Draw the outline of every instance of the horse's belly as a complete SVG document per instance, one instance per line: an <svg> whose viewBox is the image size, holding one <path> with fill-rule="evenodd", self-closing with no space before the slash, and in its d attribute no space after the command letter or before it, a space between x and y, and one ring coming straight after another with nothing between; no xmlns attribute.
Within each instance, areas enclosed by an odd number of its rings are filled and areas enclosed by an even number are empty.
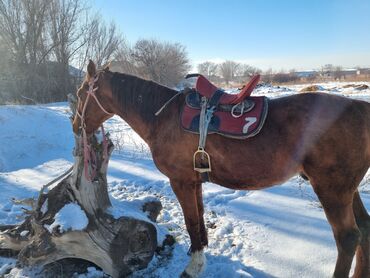
<svg viewBox="0 0 370 278"><path fill-rule="evenodd" d="M235 182L229 182L213 180L211 178L211 182L213 182L223 187L239 190L258 190L274 186L275 184L251 184Z"/></svg>
<svg viewBox="0 0 370 278"><path fill-rule="evenodd" d="M250 190L254 190L266 188L283 183L284 182L298 173L299 171L298 167L290 167L289 171L282 171L282 169L277 167L269 167L257 169L246 168L240 167L233 167L230 169L225 168L223 169L215 169L211 172L210 176L210 180L215 183L225 187L233 189Z"/></svg>

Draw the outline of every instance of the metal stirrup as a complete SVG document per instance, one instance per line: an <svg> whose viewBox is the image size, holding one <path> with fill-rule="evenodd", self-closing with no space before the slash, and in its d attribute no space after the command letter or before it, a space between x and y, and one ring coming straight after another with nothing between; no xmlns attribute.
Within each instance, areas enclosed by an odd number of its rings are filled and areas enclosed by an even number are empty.
<svg viewBox="0 0 370 278"><path fill-rule="evenodd" d="M209 154L205 151L206 137L208 132L208 128L214 113L216 107L214 106L207 109L208 102L207 98L203 96L201 102L201 109L199 125L199 144L198 149L193 156L193 160L194 170L200 173L211 172L211 165L210 158ZM202 163L199 165L197 165L197 157L200 157L201 162L205 161L205 165L203 167Z"/></svg>

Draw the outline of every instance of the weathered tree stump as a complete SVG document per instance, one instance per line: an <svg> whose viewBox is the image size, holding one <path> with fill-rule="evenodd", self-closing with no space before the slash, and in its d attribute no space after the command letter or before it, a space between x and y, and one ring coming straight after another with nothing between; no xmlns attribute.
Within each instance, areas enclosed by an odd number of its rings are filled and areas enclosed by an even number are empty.
<svg viewBox="0 0 370 278"><path fill-rule="evenodd" d="M155 227L152 223L127 217L114 218L107 210L111 205L108 194L106 174L107 170L107 164L103 162L103 145L98 142L96 136L88 139L96 155L97 173L94 181L87 180L84 174L84 162L81 141L76 136L75 160L72 172L47 193L41 192L35 208L21 225L2 227L0 234L0 250L10 250L19 252L18 257L20 263L26 265L39 265L43 266L65 258L77 258L86 260L93 263L102 268L104 272L114 277L122 277L138 269L145 268L152 258L157 247L157 232ZM74 207L79 206L81 210L80 214L86 216L86 223L77 223L78 228L64 230L53 222L67 204L73 204ZM155 219L161 206L159 201L154 206L157 212L155 216L151 212L151 219ZM108 150L109 159L113 149L113 145L109 139ZM152 205L143 205L143 209L153 207Z"/></svg>

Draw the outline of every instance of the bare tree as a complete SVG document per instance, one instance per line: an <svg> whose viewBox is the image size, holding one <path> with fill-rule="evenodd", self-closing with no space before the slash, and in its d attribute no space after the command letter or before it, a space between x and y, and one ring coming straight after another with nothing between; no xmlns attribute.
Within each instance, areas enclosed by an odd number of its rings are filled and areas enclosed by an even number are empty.
<svg viewBox="0 0 370 278"><path fill-rule="evenodd" d="M53 52L57 62L64 64L69 64L71 58L85 42L79 38L85 30L79 20L79 16L87 9L80 0L53 0L51 3L51 7L49 13L50 18L49 31L53 46Z"/></svg>
<svg viewBox="0 0 370 278"><path fill-rule="evenodd" d="M44 65L40 65L40 62L49 54L50 42L45 34L47 19L47 13L50 6L50 1L34 0L27 0L11 1L0 0L0 35L3 39L12 53L14 61L14 68L15 72L13 74L20 79L13 81L15 93L19 97L26 93L29 98L38 98L45 90L45 84L49 84L45 80L45 73L48 72Z"/></svg>
<svg viewBox="0 0 370 278"><path fill-rule="evenodd" d="M239 64L239 65L236 70L234 79L238 81L239 82L245 82L250 79L251 76L261 73L261 70L257 68L247 64Z"/></svg>
<svg viewBox="0 0 370 278"><path fill-rule="evenodd" d="M83 38L83 33L86 28L79 20L80 15L87 9L83 2L79 0L52 0L49 12L49 20L48 31L52 44L51 50L57 63L55 71L55 80L58 84L58 90L56 93L64 97L74 89L73 83L78 80L73 80L70 75L69 68L71 60L81 47L86 43Z"/></svg>
<svg viewBox="0 0 370 278"><path fill-rule="evenodd" d="M334 66L331 64L324 64L326 65L322 66L321 71L321 76L325 78L331 77L333 73L334 69Z"/></svg>
<svg viewBox="0 0 370 278"><path fill-rule="evenodd" d="M273 77L274 73L272 69L273 68L271 68L267 69L264 73L263 71L262 78L263 82L267 83L271 83L273 81Z"/></svg>
<svg viewBox="0 0 370 278"><path fill-rule="evenodd" d="M0 104L4 104L8 102L12 97L12 81L11 83L12 75L12 68L13 66L11 62L11 54L10 54L6 44L0 35L0 89Z"/></svg>
<svg viewBox="0 0 370 278"><path fill-rule="evenodd" d="M13 77L10 88L11 94L14 100L32 99L39 102L58 101L66 99L66 95L74 89L74 84L82 82L78 79L83 76L82 69L89 58L93 59L97 65L101 66L114 59L118 60L123 71L142 76L172 87L186 74L190 67L184 45L165 43L154 40L139 40L134 47L130 47L124 40L117 27L113 22L107 25L99 15L91 16L91 12L84 0L0 0L0 38L7 51L11 53L10 59L4 57L0 59L1 65L5 66L5 60L10 60L7 67ZM71 68L70 64L77 65L80 69L79 73Z"/></svg>
<svg viewBox="0 0 370 278"><path fill-rule="evenodd" d="M322 71L326 71L331 72L334 70L334 66L331 64L326 64L322 67Z"/></svg>
<svg viewBox="0 0 370 278"><path fill-rule="evenodd" d="M336 66L335 68L334 66L333 75L333 76L335 80L339 80L346 75L344 74L343 69L341 66Z"/></svg>
<svg viewBox="0 0 370 278"><path fill-rule="evenodd" d="M238 72L240 76L247 77L257 74L261 73L262 71L259 69L253 66L246 64L241 64L238 69L237 72Z"/></svg>
<svg viewBox="0 0 370 278"><path fill-rule="evenodd" d="M220 73L227 85L229 82L233 80L240 66L240 64L235 62L236 61L227 60L220 65L219 70L220 68Z"/></svg>
<svg viewBox="0 0 370 278"><path fill-rule="evenodd" d="M6 0L0 0L0 27L1 35L12 51L15 56L16 60L20 63L36 65L41 61L48 52L49 47L48 42L45 38L46 19L48 10L50 6L50 1L34 0L4 1Z"/></svg>
<svg viewBox="0 0 370 278"><path fill-rule="evenodd" d="M181 80L190 68L185 47L177 43L172 44L167 42L162 42L152 39L149 40L145 39L140 39L134 46L132 54L136 65L141 76L155 81L168 86L173 86Z"/></svg>
<svg viewBox="0 0 370 278"><path fill-rule="evenodd" d="M14 55L14 59L20 62L25 62L26 56L25 28L26 28L22 22L23 21L21 13L22 11L22 3L19 1L8 1L0 0L0 35L3 42L12 53Z"/></svg>
<svg viewBox="0 0 370 278"><path fill-rule="evenodd" d="M83 65L88 58L94 59L99 66L112 59L121 41L121 37L115 24L106 25L99 16L91 17L91 13L84 0L52 0L48 1L40 0L0 0L0 37L12 55L13 66L12 71L14 77L13 84L14 98L18 99L22 96L44 102L48 101L65 100L67 94L74 90L73 82L81 82L71 75L71 63Z"/></svg>
<svg viewBox="0 0 370 278"><path fill-rule="evenodd" d="M93 20L91 24L90 36L90 40L89 44L91 48L89 54L90 58L94 60L98 66L102 66L110 61L114 56L122 40L122 36L120 35L115 23L111 22L109 28L100 17L96 16Z"/></svg>
<svg viewBox="0 0 370 278"><path fill-rule="evenodd" d="M219 65L213 62L207 61L204 62L199 64L198 64L197 68L199 73L209 78L213 77L217 75L217 72Z"/></svg>
<svg viewBox="0 0 370 278"><path fill-rule="evenodd" d="M135 62L135 59L133 53L133 48L125 41L123 41L120 45L116 53L115 57L115 61L111 64L111 68L116 71L117 71L134 75L140 75L139 69L138 68Z"/></svg>
<svg viewBox="0 0 370 278"><path fill-rule="evenodd" d="M73 58L74 64L76 64L80 70L81 76L84 67L85 68L87 61L90 59L94 60L99 67L103 66L115 58L119 52L120 46L125 44L125 42L117 27L113 21L108 27L101 17L101 16L97 14L93 17L87 12L83 17L84 21L79 23L83 31L80 37L80 47L76 51Z"/></svg>

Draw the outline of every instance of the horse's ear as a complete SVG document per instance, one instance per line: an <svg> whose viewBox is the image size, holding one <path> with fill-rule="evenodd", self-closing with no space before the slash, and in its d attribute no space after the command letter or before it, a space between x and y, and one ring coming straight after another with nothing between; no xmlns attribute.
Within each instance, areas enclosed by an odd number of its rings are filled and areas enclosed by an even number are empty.
<svg viewBox="0 0 370 278"><path fill-rule="evenodd" d="M96 72L96 67L93 61L91 60L89 60L89 63L87 67L87 78L89 79L95 76Z"/></svg>
<svg viewBox="0 0 370 278"><path fill-rule="evenodd" d="M109 71L111 65L111 61L109 61L104 67L104 71Z"/></svg>

